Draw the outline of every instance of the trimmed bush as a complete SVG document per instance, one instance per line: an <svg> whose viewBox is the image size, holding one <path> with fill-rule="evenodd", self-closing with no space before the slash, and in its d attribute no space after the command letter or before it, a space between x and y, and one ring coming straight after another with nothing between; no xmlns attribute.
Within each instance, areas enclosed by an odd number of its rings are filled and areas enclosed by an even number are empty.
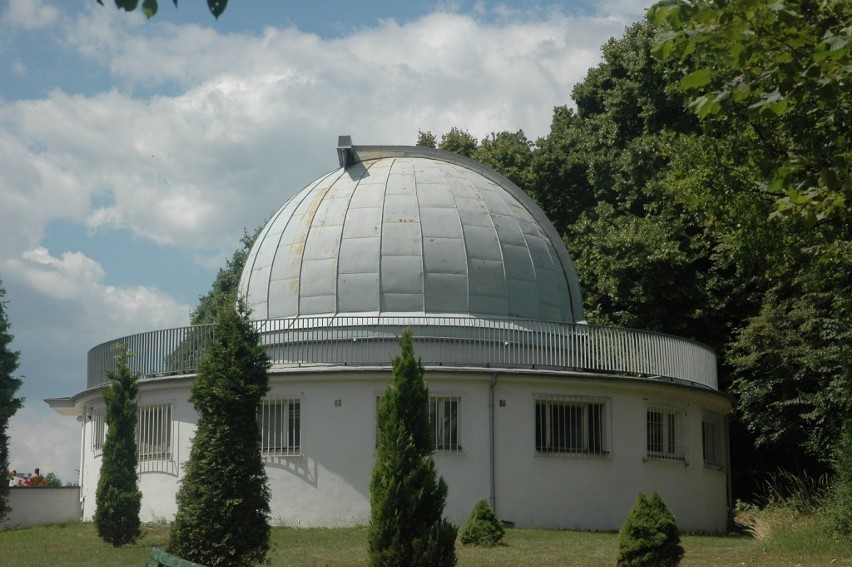
<svg viewBox="0 0 852 567"><path fill-rule="evenodd" d="M474 507L466 523L460 531L460 539L463 544L490 547L496 546L501 542L505 532L502 522L499 521L487 501L483 499L478 502Z"/></svg>
<svg viewBox="0 0 852 567"><path fill-rule="evenodd" d="M684 554L674 516L666 506L659 494L655 492L649 498L640 492L637 502L626 517L619 531L619 547L617 563L618 567L675 567L679 564Z"/></svg>

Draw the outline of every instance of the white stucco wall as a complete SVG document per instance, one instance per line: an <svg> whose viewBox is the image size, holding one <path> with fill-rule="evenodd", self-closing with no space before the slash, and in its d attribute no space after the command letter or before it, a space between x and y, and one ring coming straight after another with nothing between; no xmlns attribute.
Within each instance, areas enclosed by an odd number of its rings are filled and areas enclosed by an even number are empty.
<svg viewBox="0 0 852 567"><path fill-rule="evenodd" d="M58 487L56 488L11 488L9 496L9 503L11 510L7 518L0 523L0 530L15 527L26 527L79 521L81 515L79 487Z"/></svg>
<svg viewBox="0 0 852 567"><path fill-rule="evenodd" d="M659 491L676 516L681 529L710 532L725 531L727 520L727 471L703 466L701 425L702 409L727 414L731 403L717 392L648 381L523 372L497 373L494 388L494 491L497 516L520 526L604 530L617 529L639 492ZM271 507L273 523L294 526L349 526L369 522L369 481L375 457L375 404L391 376L379 370L310 370L274 372L270 378L271 396L300 398L301 406L302 455L294 457L277 457L266 462L272 493ZM463 523L476 501L491 496L489 420L489 391L495 373L444 369L426 371L431 394L461 397L460 453L435 453L436 465L450 488L445 514L452 522ZM611 451L607 456L540 455L535 452L535 393L608 398ZM173 402L174 462L140 473L143 521L171 519L175 512L175 495L181 474L178 464L188 459L196 412L187 401L190 380L178 378L142 382L140 404ZM674 404L683 409L687 450L685 461L663 462L646 459L646 409L648 403ZM84 438L83 494L85 519L92 519L100 457L92 453L90 440ZM92 435L88 421L83 427L84 435ZM86 403L99 404L99 396L94 396Z"/></svg>

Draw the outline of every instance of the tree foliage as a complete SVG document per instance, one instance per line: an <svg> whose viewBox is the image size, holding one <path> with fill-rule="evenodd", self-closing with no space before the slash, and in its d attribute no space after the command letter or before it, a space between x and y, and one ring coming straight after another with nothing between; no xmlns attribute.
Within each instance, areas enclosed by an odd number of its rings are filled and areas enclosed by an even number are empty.
<svg viewBox="0 0 852 567"><path fill-rule="evenodd" d="M619 531L617 566L622 567L674 567L679 564L684 554L684 550L680 543L679 531L674 517L658 493L654 491L650 498L640 493L637 501L626 517Z"/></svg>
<svg viewBox="0 0 852 567"><path fill-rule="evenodd" d="M117 547L135 542L140 534L140 512L142 495L138 487L137 464L137 409L138 375L132 373L127 363L129 353L121 346L118 350L116 371L107 371L109 384L103 393L107 431L103 447L103 456L96 493L96 509L94 521L99 537Z"/></svg>
<svg viewBox="0 0 852 567"><path fill-rule="evenodd" d="M426 131L418 130L418 136L417 140L416 145L422 147L437 148L437 139L434 134L430 131Z"/></svg>
<svg viewBox="0 0 852 567"><path fill-rule="evenodd" d="M850 89L840 89L835 70L840 61L847 61L848 3L803 1L799 3L737 0L730 2L665 2L650 12L652 20L634 25L602 47L603 59L572 91L577 108L556 107L549 133L532 144L528 168L511 176L540 204L566 241L583 285L587 318L593 323L637 327L688 337L712 346L719 355L720 386L738 399L731 425L734 495L746 499L761 482L761 476L779 469L818 476L829 469L852 397L842 385L851 379L852 280L848 277L852 247L848 215L819 195L803 199L790 192L827 184L833 167L848 168L848 114ZM720 96L718 108L696 115L692 87L722 91L751 80L749 97ZM769 29L780 33L773 41L802 42L802 60L788 66L778 62L785 49L768 49L758 38ZM783 112L760 93L776 84L787 102ZM735 45L742 39L742 68L731 65L727 48ZM696 82L702 69L711 69L713 79L700 87ZM507 174L513 170L497 159L487 164ZM784 191L774 181L780 171L786 176ZM685 18L692 13L708 20L696 23ZM802 23L802 28L788 29L790 21ZM796 13L812 15L800 22ZM783 209L796 200L801 206Z"/></svg>
<svg viewBox="0 0 852 567"><path fill-rule="evenodd" d="M837 474L829 500L829 512L835 531L845 538L852 538L852 416L846 420L836 457L835 468Z"/></svg>
<svg viewBox="0 0 852 567"><path fill-rule="evenodd" d="M453 126L450 131L442 135L438 148L447 151L453 152L466 157L471 157L473 153L476 149L478 144L477 139L466 130L462 130Z"/></svg>
<svg viewBox="0 0 852 567"><path fill-rule="evenodd" d="M459 535L460 541L464 544L469 544L487 547L492 547L501 543L505 533L504 525L497 518L487 501L483 499L478 502L474 507L467 521L460 531Z"/></svg>
<svg viewBox="0 0 852 567"><path fill-rule="evenodd" d="M198 414L197 428L177 498L178 510L169 535L168 551L186 559L212 567L254 565L262 563L269 548L270 528L268 519L270 494L260 450L260 432L256 416L258 406L268 389L268 357L260 342L260 336L251 324L244 304L240 301L238 310L232 307L222 309L216 322L215 337L208 346L192 388L190 399Z"/></svg>
<svg viewBox="0 0 852 567"><path fill-rule="evenodd" d="M217 19L225 10L229 0L207 0L208 7L212 15ZM145 16L149 19L156 15L159 5L158 0L142 0L142 10ZM116 8L130 12L134 11L139 5L139 0L115 0ZM172 0L176 8L178 4L178 0ZM103 0L96 0L99 4L103 6Z"/></svg>
<svg viewBox="0 0 852 567"><path fill-rule="evenodd" d="M13 376L19 365L20 352L12 349L11 344L14 338L11 332L11 326L6 312L5 289L0 280L0 474L0 522L4 519L10 510L8 502L9 486L5 481L9 467L9 442L8 429L9 421L23 405L23 398L14 396L22 384L22 380Z"/></svg>
<svg viewBox="0 0 852 567"><path fill-rule="evenodd" d="M262 226L256 229L251 233L244 229L240 242L240 246L235 250L231 258L227 260L225 266L219 270L208 292L199 298L199 302L190 314L191 324L196 325L214 323L219 313L226 308L231 308L236 305L239 282L250 250L261 231Z"/></svg>
<svg viewBox="0 0 852 567"><path fill-rule="evenodd" d="M371 518L368 535L369 564L374 567L413 566L451 566L456 564L455 545L457 529L442 517L447 495L447 484L438 474L431 455L434 449L429 423L428 408L428 393L420 360L415 358L411 330L405 330L400 338L401 352L393 361L393 382L382 397L377 410L377 428L378 442L376 462L370 483Z"/></svg>
<svg viewBox="0 0 852 567"><path fill-rule="evenodd" d="M808 227L825 220L849 218L849 204L852 199L852 90L848 85L849 70L852 65L852 6L847 0L811 0L766 2L761 0L666 0L650 8L648 18L665 27L653 51L660 58L699 59L700 63L681 78L679 87L696 93L689 106L701 117L727 112L742 112L752 115L777 117L779 126L788 134L777 148L780 158L766 180L766 190L778 196L776 214L799 217Z"/></svg>

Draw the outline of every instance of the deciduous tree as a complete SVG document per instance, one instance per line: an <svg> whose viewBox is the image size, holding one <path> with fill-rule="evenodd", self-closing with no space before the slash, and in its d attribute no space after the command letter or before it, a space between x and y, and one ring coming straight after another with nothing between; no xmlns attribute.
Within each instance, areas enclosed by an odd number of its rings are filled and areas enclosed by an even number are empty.
<svg viewBox="0 0 852 567"><path fill-rule="evenodd" d="M208 7L211 13L217 19L225 10L229 0L207 0ZM158 12L158 0L142 0L142 10L146 17L150 19ZM134 11L139 5L139 0L115 0L116 7L129 12ZM176 8L178 4L178 0L172 0ZM95 0L101 5L103 5L103 0Z"/></svg>
<svg viewBox="0 0 852 567"><path fill-rule="evenodd" d="M852 4L846 0L812 0L767 2L759 0L665 0L652 7L647 14L650 20L664 27L653 52L662 59L699 59L700 63L680 80L679 87L696 92L689 106L700 116L735 112L779 117L779 126L789 134L777 149L780 158L767 177L765 190L777 196L777 214L797 217L809 226L821 221L834 222L848 220L852 192L852 91L849 87L849 69L852 64Z"/></svg>

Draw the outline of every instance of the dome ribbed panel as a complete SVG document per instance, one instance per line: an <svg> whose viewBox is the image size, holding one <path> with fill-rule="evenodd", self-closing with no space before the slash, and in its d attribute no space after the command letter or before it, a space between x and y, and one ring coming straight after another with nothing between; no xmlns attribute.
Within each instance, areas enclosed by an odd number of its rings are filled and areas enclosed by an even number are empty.
<svg viewBox="0 0 852 567"><path fill-rule="evenodd" d="M423 157L399 156L360 162L328 175L310 185L283 206L262 231L250 253L240 284L256 319L339 314L366 315L461 315L571 321L571 281L577 275L564 270L556 246L565 248L561 241L553 242L531 212L516 197L495 182L459 164Z"/></svg>

